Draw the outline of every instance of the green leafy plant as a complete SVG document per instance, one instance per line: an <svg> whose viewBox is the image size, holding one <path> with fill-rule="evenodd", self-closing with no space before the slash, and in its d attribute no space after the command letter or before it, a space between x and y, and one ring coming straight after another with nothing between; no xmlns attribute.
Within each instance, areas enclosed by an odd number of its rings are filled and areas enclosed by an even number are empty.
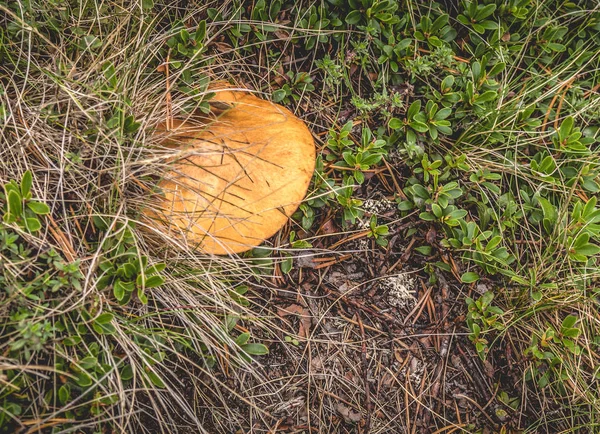
<svg viewBox="0 0 600 434"><path fill-rule="evenodd" d="M313 79L309 74L303 72L297 73L290 71L285 75L288 81L279 89L274 92L272 98L274 102L281 102L288 104L294 101L299 101L302 95L315 89L312 83Z"/></svg>
<svg viewBox="0 0 600 434"><path fill-rule="evenodd" d="M296 239L296 232L291 230L289 238L290 245L292 249L304 249L311 248L312 244L305 240ZM293 266L293 257L288 253L284 253L285 257L280 266L281 270L284 274L288 274L292 270Z"/></svg>
<svg viewBox="0 0 600 434"><path fill-rule="evenodd" d="M578 320L577 316L569 315L563 319L559 331L549 326L539 337L537 334L533 336L531 345L526 349L525 354L530 355L533 361L532 365L528 373L529 378L535 380L539 386L543 388L549 385L553 381L562 380L561 366L564 360L562 356L563 352L569 353L577 356L581 354L582 350L581 346L577 344L577 340L581 333L581 329L575 326Z"/></svg>
<svg viewBox="0 0 600 434"><path fill-rule="evenodd" d="M398 4L390 0L349 0L349 5L352 10L346 15L345 20L346 24L355 25L361 29L366 29L373 33L378 33L383 26L391 26L398 22L399 18L395 12L398 8Z"/></svg>
<svg viewBox="0 0 600 434"><path fill-rule="evenodd" d="M404 119L392 118L389 123L389 127L392 129L401 131L404 135L408 144L413 145L416 143L418 134L428 132L429 128L425 122L425 115L420 111L421 107L421 100L415 100L409 107L406 113L406 117Z"/></svg>
<svg viewBox="0 0 600 434"><path fill-rule="evenodd" d="M468 308L467 320L467 325L470 331L469 338L473 343L478 354L483 361L485 359L489 350L489 340L485 337L489 332L496 331L501 331L506 328L502 321L502 316L504 312L498 307L491 304L494 299L494 294L488 291L476 300L467 297L466 301ZM463 276L463 280L469 281L473 280L471 276Z"/></svg>
<svg viewBox="0 0 600 434"><path fill-rule="evenodd" d="M464 9L464 13L457 16L458 21L465 25L470 27L478 33L482 34L487 30L494 30L498 28L497 22L489 19L496 9L496 4L480 4L476 1L463 1Z"/></svg>
<svg viewBox="0 0 600 434"><path fill-rule="evenodd" d="M428 15L422 16L415 32L415 38L419 41L427 42L428 45L433 48L442 46L445 42L449 42L456 37L456 32L452 27L448 25L449 19L449 14L442 14L434 20Z"/></svg>
<svg viewBox="0 0 600 434"><path fill-rule="evenodd" d="M16 224L23 230L33 233L39 231L42 227L39 216L49 214L50 210L46 204L32 199L31 189L33 180L32 175L30 171L26 171L23 176L19 185L14 179L4 185L4 197L0 198L6 201L6 208L3 214L3 221L8 224Z"/></svg>
<svg viewBox="0 0 600 434"><path fill-rule="evenodd" d="M159 274L167 267L164 263L149 265L147 256L141 255L136 247L132 230L134 225L131 223L120 226L113 236L106 237L102 245L103 250L107 253L99 265L101 275L97 283L98 289L102 290L110 285L114 296L120 304L127 304L135 292L140 302L146 304L148 300L145 291L163 284L165 279ZM95 217L95 226L102 230L108 230L109 227L101 217Z"/></svg>
<svg viewBox="0 0 600 434"><path fill-rule="evenodd" d="M367 236L375 239L377 245L384 247L388 245L388 241L387 237L389 234L389 227L386 225L378 225L377 219L377 215L372 215L369 221L369 231Z"/></svg>
<svg viewBox="0 0 600 434"><path fill-rule="evenodd" d="M347 167L352 170L352 177L358 184L362 184L365 179L364 172L370 169L374 166L378 164L387 153L385 149L387 144L385 140L381 139L374 139L370 128L363 128L361 136L361 142L359 146L355 148L350 148L346 145L341 153L343 160L335 163L340 167Z"/></svg>
<svg viewBox="0 0 600 434"><path fill-rule="evenodd" d="M338 191L336 197L338 202L341 206L343 211L343 223L350 222L348 223L355 224L357 219L361 218L364 214L364 212L361 208L363 201L354 197L353 196L353 184L352 182L353 178L349 177L344 180L344 185Z"/></svg>

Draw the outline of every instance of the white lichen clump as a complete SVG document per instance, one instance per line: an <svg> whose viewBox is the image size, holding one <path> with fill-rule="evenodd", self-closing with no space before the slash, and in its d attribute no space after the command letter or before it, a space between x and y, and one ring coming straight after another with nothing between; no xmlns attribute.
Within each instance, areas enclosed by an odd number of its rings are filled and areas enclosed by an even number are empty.
<svg viewBox="0 0 600 434"><path fill-rule="evenodd" d="M384 198L379 200L375 199L366 199L363 204L362 207L365 212L373 214L380 214L391 211L396 209L396 205L395 202L388 200Z"/></svg>
<svg viewBox="0 0 600 434"><path fill-rule="evenodd" d="M415 279L411 277L409 273L387 276L380 281L379 288L383 291L388 291L388 303L393 306L402 308L414 304L416 301L414 294Z"/></svg>

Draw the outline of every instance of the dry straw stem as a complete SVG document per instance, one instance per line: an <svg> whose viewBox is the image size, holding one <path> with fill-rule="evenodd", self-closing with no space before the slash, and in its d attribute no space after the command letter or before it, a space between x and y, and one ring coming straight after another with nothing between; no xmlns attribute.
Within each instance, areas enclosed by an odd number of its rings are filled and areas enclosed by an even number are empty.
<svg viewBox="0 0 600 434"><path fill-rule="evenodd" d="M61 358L76 368L87 355L89 341L82 345L83 353L61 350L59 338L40 359L8 358L9 346L17 336L13 332L0 342L0 364L20 378L31 377L19 393L31 399L30 407L37 417L19 420L33 432L59 423L66 410L86 409L104 398L118 396L116 404L100 404L98 414L72 423L72 431L85 430L109 423L119 432L148 432L152 423L171 433L181 424L193 427L193 432L207 432L201 412L210 407L214 420L233 421L239 416L224 403L226 398L254 406L233 384L251 378L264 383L262 376L241 361L232 337L219 334L227 315L253 319L253 311L234 302L228 294L233 282L243 284L256 269L240 259L208 258L168 234L155 232L150 237L140 232L141 222L132 230L139 254L148 257L149 264L168 261L164 285L152 289L148 306L135 301L126 307L116 304L110 287L98 290L99 264L111 252L101 248L104 241L121 237L125 226L136 219L136 213L156 176L163 172L174 151L158 145L151 133L164 118L166 82L150 63L170 35L154 35L151 26L142 25L136 14L124 10L107 21L99 20L84 24L95 26L106 44L94 53L86 52L71 60L64 57L74 41L61 37L50 47L31 43L37 31L24 27L21 44L9 45L15 64L0 63L3 89L0 99L6 113L0 120L0 185L21 177L28 169L34 174L32 196L48 204L52 211L43 230L36 234L20 234L35 251L46 252L53 247L64 260L78 259L83 276L82 291L73 290L48 295L53 303L49 309L49 300L26 300L26 310L39 313L28 319L28 325L65 324L72 330L85 329L84 338L96 343L107 370L86 393L62 407L57 401L50 410L43 400L45 392L58 389L67 375L46 362ZM78 312L113 313L114 335L95 335L90 320L83 320ZM137 131L125 137L106 122L121 109L141 124ZM102 68L107 61L114 65L115 89L103 89L107 81ZM155 387L143 379L152 371L165 382L165 388ZM173 115L183 118L182 107L191 98L185 97L173 102ZM17 273L30 269L29 259L8 266ZM252 321L254 333L270 326L267 318ZM93 217L104 218L109 229L101 233L93 224ZM158 363L148 357L148 349L165 354L165 361ZM123 365L132 367L133 379L126 381L120 376ZM199 354L216 359L218 366L211 371ZM214 78L224 78L226 74L208 67L203 72ZM0 374L1 393L12 388ZM229 426L216 432L231 432L229 422L220 422ZM181 78L178 73L170 75L173 82ZM183 68L193 69L190 62L185 62ZM10 322L5 314L0 320ZM228 378L218 373L228 371Z"/></svg>

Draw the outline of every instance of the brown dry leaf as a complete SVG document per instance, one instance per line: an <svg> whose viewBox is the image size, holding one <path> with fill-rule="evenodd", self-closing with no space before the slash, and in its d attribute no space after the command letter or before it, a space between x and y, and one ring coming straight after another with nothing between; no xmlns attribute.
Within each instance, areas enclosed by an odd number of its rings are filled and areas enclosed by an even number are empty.
<svg viewBox="0 0 600 434"><path fill-rule="evenodd" d="M304 308L301 306L296 304L292 304L288 306L283 308L278 308L278 316L283 317L296 314L296 315L300 315L304 312Z"/></svg>
<svg viewBox="0 0 600 434"><path fill-rule="evenodd" d="M426 235L426 239L427 243L431 245L435 245L437 236L437 232L435 228L432 225L428 231Z"/></svg>
<svg viewBox="0 0 600 434"><path fill-rule="evenodd" d="M278 30L274 32L275 36L276 36L280 39L284 39L284 40L289 38L289 34L287 31L283 30Z"/></svg>
<svg viewBox="0 0 600 434"><path fill-rule="evenodd" d="M330 219L323 223L323 224L320 229L319 234L324 235L329 235L337 233L339 231L333 220L334 219Z"/></svg>
<svg viewBox="0 0 600 434"><path fill-rule="evenodd" d="M483 363L485 372L488 377L488 378L493 379L495 376L495 369L491 362L489 360L485 360Z"/></svg>
<svg viewBox="0 0 600 434"><path fill-rule="evenodd" d="M286 80L285 78L281 76L278 76L273 79L273 81L279 86L283 86Z"/></svg>
<svg viewBox="0 0 600 434"><path fill-rule="evenodd" d="M406 350L396 349L394 352L394 357L398 363L402 364L403 362L404 364L404 358L401 353L401 351L405 351Z"/></svg>
<svg viewBox="0 0 600 434"><path fill-rule="evenodd" d="M213 42L213 44L217 50L218 51L222 53L228 52L232 50L231 44L230 46L229 44L222 42Z"/></svg>
<svg viewBox="0 0 600 434"><path fill-rule="evenodd" d="M395 378L391 374L386 372L382 377L380 381L381 386L385 388L389 388L390 387L395 383Z"/></svg>
<svg viewBox="0 0 600 434"><path fill-rule="evenodd" d="M308 268L312 269L316 268L319 264L314 261L314 257L309 251L305 251L301 256L297 256L295 259L295 263L298 268Z"/></svg>
<svg viewBox="0 0 600 434"><path fill-rule="evenodd" d="M356 423L360 421L362 417L360 413L355 411L346 405L342 403L337 403L335 406L336 411L340 414L346 423Z"/></svg>
<svg viewBox="0 0 600 434"><path fill-rule="evenodd" d="M301 306L296 304L292 304L284 308L278 308L278 316L283 317L290 315L298 315L300 318L300 325L298 335L301 338L307 338L310 332L311 326L311 315L309 310Z"/></svg>

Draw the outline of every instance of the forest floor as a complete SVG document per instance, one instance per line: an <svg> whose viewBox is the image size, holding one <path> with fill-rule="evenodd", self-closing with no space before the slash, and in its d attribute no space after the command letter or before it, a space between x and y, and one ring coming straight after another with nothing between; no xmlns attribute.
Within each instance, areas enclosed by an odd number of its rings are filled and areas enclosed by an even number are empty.
<svg viewBox="0 0 600 434"><path fill-rule="evenodd" d="M436 2L383 0L161 1L104 1L0 1L0 263L0 433L433 433L597 432L600 421L600 314L599 309L600 193L600 6L595 2L536 0ZM201 119L224 108L214 102L212 83L224 81L291 109L310 128L317 148L316 168L305 200L284 228L260 247L239 255L210 256L185 239L148 225L143 212L149 198L162 195L156 185L179 154L157 134L168 120Z"/></svg>

